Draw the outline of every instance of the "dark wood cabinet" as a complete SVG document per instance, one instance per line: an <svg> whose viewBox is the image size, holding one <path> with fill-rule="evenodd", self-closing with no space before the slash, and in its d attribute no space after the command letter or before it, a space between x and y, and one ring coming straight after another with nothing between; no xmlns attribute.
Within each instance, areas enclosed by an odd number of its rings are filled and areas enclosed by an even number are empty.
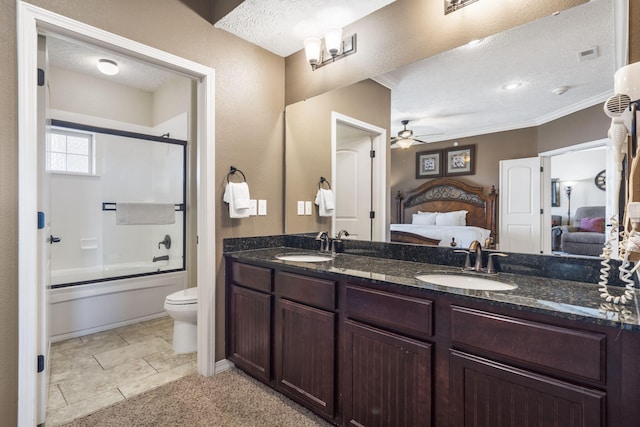
<svg viewBox="0 0 640 427"><path fill-rule="evenodd" d="M283 299L277 299L275 307L275 350L274 354L275 366L274 371L277 387L285 393L309 408L332 419L334 413L335 388L334 383L335 335L335 314L330 312Z"/></svg>
<svg viewBox="0 0 640 427"><path fill-rule="evenodd" d="M345 332L343 353L344 373L344 392L342 396L344 407L344 424L349 426L404 427L431 426L432 369L431 364L431 345L393 333L348 320L344 327Z"/></svg>
<svg viewBox="0 0 640 427"><path fill-rule="evenodd" d="M552 427L602 427L606 425L605 414L605 393L590 389L476 356L453 350L450 357L450 400L451 427L505 427L509 426Z"/></svg>
<svg viewBox="0 0 640 427"><path fill-rule="evenodd" d="M565 426L588 427L627 427L639 425L640 406L633 403L640 376L634 368L640 349L640 336L636 331L560 317L462 295L434 292L288 266L239 262L227 257L227 357L242 369L337 425L357 427L394 427L435 426L440 427Z"/></svg>
<svg viewBox="0 0 640 427"><path fill-rule="evenodd" d="M228 335L229 348L227 350L227 357L239 367L256 377L266 382L270 381L271 373L271 295L231 284L229 288L230 296Z"/></svg>

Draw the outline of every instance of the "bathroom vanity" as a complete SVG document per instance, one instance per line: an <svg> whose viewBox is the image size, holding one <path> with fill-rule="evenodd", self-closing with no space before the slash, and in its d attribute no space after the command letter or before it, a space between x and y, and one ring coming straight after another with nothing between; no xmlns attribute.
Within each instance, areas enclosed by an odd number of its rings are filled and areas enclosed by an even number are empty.
<svg viewBox="0 0 640 427"><path fill-rule="evenodd" d="M472 290L432 284L414 277L432 273L448 275L461 272L458 267L344 254L323 262L282 261L276 258L278 254L303 252L286 246L226 253L226 355L236 366L337 425L348 426L636 426L640 424L640 406L636 400L640 374L635 364L640 354L640 327L635 305L623 314L601 307L596 285L572 281L504 273L495 276L495 280L518 286L511 290Z"/></svg>

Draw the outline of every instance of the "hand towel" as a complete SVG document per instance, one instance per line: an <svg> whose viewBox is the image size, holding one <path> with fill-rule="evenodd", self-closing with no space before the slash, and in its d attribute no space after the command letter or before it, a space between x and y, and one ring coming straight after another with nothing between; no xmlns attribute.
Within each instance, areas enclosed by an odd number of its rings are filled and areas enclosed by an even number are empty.
<svg viewBox="0 0 640 427"><path fill-rule="evenodd" d="M175 205L167 203L152 203L116 202L116 225L123 225L160 224L175 224Z"/></svg>
<svg viewBox="0 0 640 427"><path fill-rule="evenodd" d="M315 200L315 204L319 207L318 212L319 216L325 217L329 217L333 216L335 205L334 198L332 190L328 189L318 189Z"/></svg>
<svg viewBox="0 0 640 427"><path fill-rule="evenodd" d="M249 188L246 182L236 183L229 182L226 187L223 199L223 201L229 204L229 212L230 218L244 218L249 217L250 199L250 195Z"/></svg>

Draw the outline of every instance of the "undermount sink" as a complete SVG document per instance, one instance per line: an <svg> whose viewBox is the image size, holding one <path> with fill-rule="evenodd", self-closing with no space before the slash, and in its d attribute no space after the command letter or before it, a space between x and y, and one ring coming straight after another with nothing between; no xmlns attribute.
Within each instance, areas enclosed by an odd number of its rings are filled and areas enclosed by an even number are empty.
<svg viewBox="0 0 640 427"><path fill-rule="evenodd" d="M334 259L330 256L311 254L285 254L281 255L278 255L274 258L285 261L300 262L306 262L313 263L329 261Z"/></svg>
<svg viewBox="0 0 640 427"><path fill-rule="evenodd" d="M433 284L465 289L478 290L492 290L496 291L501 290L512 290L517 288L517 285L510 284L480 277L457 274L427 274L416 276L416 279Z"/></svg>

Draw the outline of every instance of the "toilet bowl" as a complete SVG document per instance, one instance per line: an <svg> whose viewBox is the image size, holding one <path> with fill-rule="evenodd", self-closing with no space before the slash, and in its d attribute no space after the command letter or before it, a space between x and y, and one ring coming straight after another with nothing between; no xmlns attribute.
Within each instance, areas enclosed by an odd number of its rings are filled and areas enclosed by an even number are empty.
<svg viewBox="0 0 640 427"><path fill-rule="evenodd" d="M187 289L170 294L165 298L164 309L174 320L173 347L174 352L179 354L186 353L195 352L197 348L197 301L197 287L187 288Z"/></svg>

